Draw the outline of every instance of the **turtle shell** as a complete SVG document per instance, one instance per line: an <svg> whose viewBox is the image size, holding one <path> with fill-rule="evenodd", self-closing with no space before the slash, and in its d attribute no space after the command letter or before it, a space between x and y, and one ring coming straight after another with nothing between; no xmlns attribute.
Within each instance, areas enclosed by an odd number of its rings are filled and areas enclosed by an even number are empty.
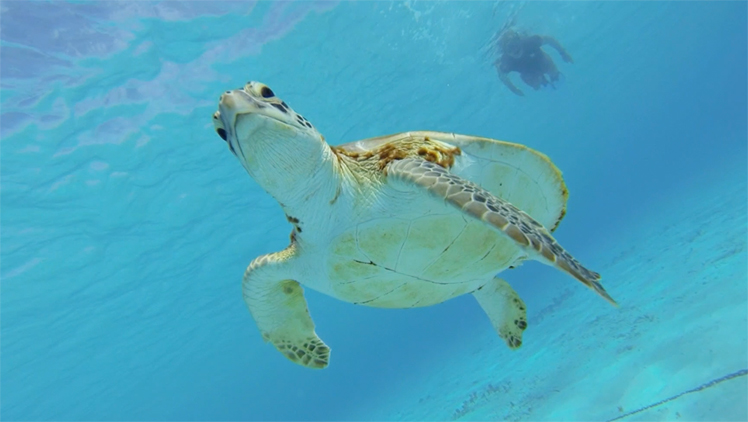
<svg viewBox="0 0 748 422"><path fill-rule="evenodd" d="M336 146L336 149L356 154L361 154L379 149L384 145L411 140L417 141L427 139L443 143L446 149L453 147L459 148L459 152L450 163L450 171L465 179L472 181L497 196L510 202L527 213L551 231L555 230L565 214L568 192L560 171L547 156L535 150L520 144L473 136L431 131L413 131L371 138Z"/></svg>
<svg viewBox="0 0 748 422"><path fill-rule="evenodd" d="M397 308L432 305L475 290L487 282L497 273L526 259L527 254L506 236L419 188L408 190L386 185L365 196L374 199L355 210L353 220L327 242L325 281L313 287L349 302L379 307ZM409 145L426 159L441 163L454 174L478 184L494 195L509 201L548 228L555 228L563 216L567 197L567 191L560 172L546 156L523 145L476 137L435 132L409 132L368 139L334 147L339 152L362 161L374 158L380 161L406 154L402 145Z"/></svg>

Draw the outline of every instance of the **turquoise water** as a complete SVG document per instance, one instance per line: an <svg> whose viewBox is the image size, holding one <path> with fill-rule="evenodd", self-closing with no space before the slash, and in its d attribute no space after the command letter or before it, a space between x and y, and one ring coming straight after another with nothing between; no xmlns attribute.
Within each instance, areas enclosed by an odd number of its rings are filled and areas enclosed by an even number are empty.
<svg viewBox="0 0 748 422"><path fill-rule="evenodd" d="M345 2L1 2L0 9L1 312L0 418L8 420L607 420L748 420L747 210L747 7L745 2ZM306 296L319 333L334 350L329 368L316 372L289 362L262 339L241 297L241 277L253 257L286 247L290 227L278 205L247 174L214 131L211 119L220 94L250 80L263 81L335 144L407 130L436 130L479 135L526 144L549 155L562 170L570 192L568 213L555 236L584 263L603 274L605 286L622 306L613 308L562 273L533 262L502 274L525 299L530 323L519 351L507 350L473 299L465 296L428 308L397 310L357 307L307 289ZM487 46L498 29L512 16L527 31L555 36L575 59L570 65L551 52L565 79L558 89L534 91L512 76L526 96L515 96L499 82Z"/></svg>

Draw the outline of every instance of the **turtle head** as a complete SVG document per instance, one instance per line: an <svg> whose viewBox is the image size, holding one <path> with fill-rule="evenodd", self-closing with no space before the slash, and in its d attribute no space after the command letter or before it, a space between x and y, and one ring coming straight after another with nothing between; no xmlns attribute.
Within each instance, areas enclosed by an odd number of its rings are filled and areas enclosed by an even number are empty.
<svg viewBox="0 0 748 422"><path fill-rule="evenodd" d="M239 160L251 176L267 191L281 202L287 201L295 186L304 185L325 163L331 153L321 134L302 116L295 112L266 85L258 82L248 82L243 88L224 92L220 97L218 109L212 116L216 132L228 145L229 149Z"/></svg>

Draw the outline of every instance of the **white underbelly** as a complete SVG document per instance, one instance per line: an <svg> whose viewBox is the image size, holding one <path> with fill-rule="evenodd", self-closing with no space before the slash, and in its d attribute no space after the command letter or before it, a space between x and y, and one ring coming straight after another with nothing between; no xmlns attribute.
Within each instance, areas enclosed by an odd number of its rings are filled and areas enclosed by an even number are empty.
<svg viewBox="0 0 748 422"><path fill-rule="evenodd" d="M332 240L330 250L323 272L327 277L327 288L332 295L346 301L378 307L401 308L433 305L463 294L469 293L486 283L495 275L522 257L523 253L507 238L479 221L463 217L461 213L456 211L410 219L375 218L360 224Z"/></svg>

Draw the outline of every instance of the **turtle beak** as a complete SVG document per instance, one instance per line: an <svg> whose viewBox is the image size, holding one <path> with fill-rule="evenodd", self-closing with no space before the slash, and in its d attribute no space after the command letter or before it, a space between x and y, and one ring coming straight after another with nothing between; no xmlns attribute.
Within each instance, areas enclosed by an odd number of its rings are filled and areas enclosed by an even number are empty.
<svg viewBox="0 0 748 422"><path fill-rule="evenodd" d="M256 107L255 102L247 93L240 89L227 91L221 95L219 102L219 109L215 116L221 121L216 123L217 132L227 143L232 153L238 157L237 152L237 148L241 151L241 146L236 134L236 124L237 116L241 114L250 112Z"/></svg>
<svg viewBox="0 0 748 422"><path fill-rule="evenodd" d="M256 100L254 99L243 90L241 89L227 91L221 95L219 102L219 108L220 114L223 118L225 123L233 127L236 119L236 115L248 113L256 111L259 108Z"/></svg>
<svg viewBox="0 0 748 422"><path fill-rule="evenodd" d="M213 115L213 119L214 125L216 132L224 141L228 143L227 134L225 127L225 125L222 121L220 111L216 111Z"/></svg>
<svg viewBox="0 0 748 422"><path fill-rule="evenodd" d="M219 101L218 114L226 136L226 140L231 150L241 161L245 161L247 157L244 152L243 141L252 136L252 131L256 125L261 123L262 119L259 116L263 115L257 112L265 107L265 106L259 102L243 89L229 90L222 94ZM240 118L245 124L240 137L237 131L237 126L240 122ZM248 120L254 123L247 125Z"/></svg>

